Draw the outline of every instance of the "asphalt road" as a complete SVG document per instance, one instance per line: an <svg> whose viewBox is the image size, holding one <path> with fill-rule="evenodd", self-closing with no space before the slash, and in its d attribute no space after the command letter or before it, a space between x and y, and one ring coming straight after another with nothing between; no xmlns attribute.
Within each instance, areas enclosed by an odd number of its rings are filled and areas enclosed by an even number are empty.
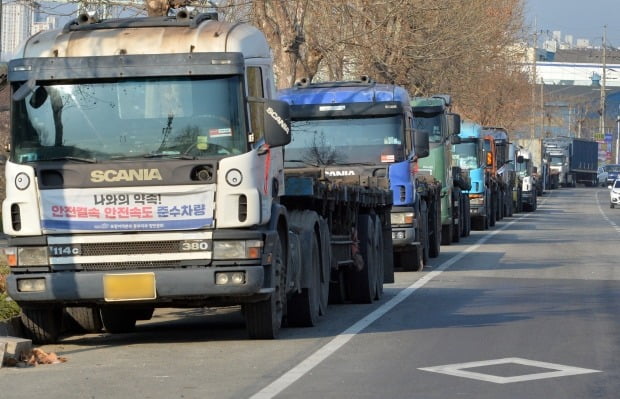
<svg viewBox="0 0 620 399"><path fill-rule="evenodd" d="M442 255L421 273L398 272L395 284L387 285L385 298L376 304L332 306L317 328L283 330L282 338L275 341L247 341L241 316L236 308L224 309L176 310L157 312L153 320L140 324L135 333L118 335L98 334L67 337L59 344L41 347L67 358L67 363L24 369L0 368L1 397L90 398L468 398L518 399L615 398L620 397L620 262L620 209L609 209L609 193L604 187L553 190L541 198L538 211L504 219L488 232L476 232L456 245L442 247Z"/></svg>

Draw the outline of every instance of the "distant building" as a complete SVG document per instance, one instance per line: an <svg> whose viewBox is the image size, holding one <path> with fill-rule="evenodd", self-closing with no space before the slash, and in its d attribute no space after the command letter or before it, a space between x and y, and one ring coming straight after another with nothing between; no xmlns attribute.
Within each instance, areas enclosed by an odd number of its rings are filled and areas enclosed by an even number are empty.
<svg viewBox="0 0 620 399"><path fill-rule="evenodd" d="M587 48L591 47L590 42L588 39L577 39L575 47L581 49Z"/></svg>
<svg viewBox="0 0 620 399"><path fill-rule="evenodd" d="M1 50L0 58L5 61L9 59L22 42L31 35L31 31L34 20L34 12L39 7L38 3L26 0L13 0L11 1L2 1L2 26Z"/></svg>
<svg viewBox="0 0 620 399"><path fill-rule="evenodd" d="M32 27L32 31L31 34L34 34L43 31L54 29L57 27L57 17L47 16L44 20L40 20L33 23Z"/></svg>

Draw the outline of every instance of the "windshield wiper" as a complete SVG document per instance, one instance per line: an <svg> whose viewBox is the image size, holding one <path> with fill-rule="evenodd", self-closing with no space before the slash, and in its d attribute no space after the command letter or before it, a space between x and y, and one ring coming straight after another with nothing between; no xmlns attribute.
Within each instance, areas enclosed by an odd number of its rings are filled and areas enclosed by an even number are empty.
<svg viewBox="0 0 620 399"><path fill-rule="evenodd" d="M176 159L193 160L197 158L194 156L183 154L158 153L148 153L150 154L145 154L144 153L143 158L167 158Z"/></svg>
<svg viewBox="0 0 620 399"><path fill-rule="evenodd" d="M339 166L374 166L381 165L381 163L365 162L335 162L335 161L325 165L326 166L336 165Z"/></svg>
<svg viewBox="0 0 620 399"><path fill-rule="evenodd" d="M43 161L65 161L65 160L78 162L87 163L97 163L97 162L96 158L89 158L70 156L62 156L64 157L59 157L40 160Z"/></svg>
<svg viewBox="0 0 620 399"><path fill-rule="evenodd" d="M302 163L306 165L314 167L318 167L319 166L318 164L309 162L309 161L297 159L285 159L285 162L291 162Z"/></svg>

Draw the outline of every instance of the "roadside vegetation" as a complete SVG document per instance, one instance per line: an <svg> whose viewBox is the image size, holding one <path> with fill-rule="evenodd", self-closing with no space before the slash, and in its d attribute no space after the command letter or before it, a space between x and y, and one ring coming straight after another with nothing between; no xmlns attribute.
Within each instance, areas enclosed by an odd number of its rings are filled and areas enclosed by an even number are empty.
<svg viewBox="0 0 620 399"><path fill-rule="evenodd" d="M9 273L9 269L7 265L3 264L0 264L0 320L5 320L17 315L20 313L20 309L18 305L13 301L9 298L6 292L6 277Z"/></svg>

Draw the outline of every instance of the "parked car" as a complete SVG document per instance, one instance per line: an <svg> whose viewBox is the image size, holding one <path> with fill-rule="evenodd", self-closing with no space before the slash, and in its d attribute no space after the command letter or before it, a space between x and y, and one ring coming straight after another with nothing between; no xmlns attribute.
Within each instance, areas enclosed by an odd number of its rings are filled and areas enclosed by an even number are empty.
<svg viewBox="0 0 620 399"><path fill-rule="evenodd" d="M616 179L613 183L611 187L610 194L610 208L614 209L615 205L620 205L620 179Z"/></svg>
<svg viewBox="0 0 620 399"><path fill-rule="evenodd" d="M604 169L607 174L606 182L608 187L612 186L615 180L620 178L620 164L610 164L604 166Z"/></svg>
<svg viewBox="0 0 620 399"><path fill-rule="evenodd" d="M598 168L597 172L597 176L598 184L602 187L606 186L607 184L607 178L608 174L606 170L605 171L605 166L602 166Z"/></svg>

